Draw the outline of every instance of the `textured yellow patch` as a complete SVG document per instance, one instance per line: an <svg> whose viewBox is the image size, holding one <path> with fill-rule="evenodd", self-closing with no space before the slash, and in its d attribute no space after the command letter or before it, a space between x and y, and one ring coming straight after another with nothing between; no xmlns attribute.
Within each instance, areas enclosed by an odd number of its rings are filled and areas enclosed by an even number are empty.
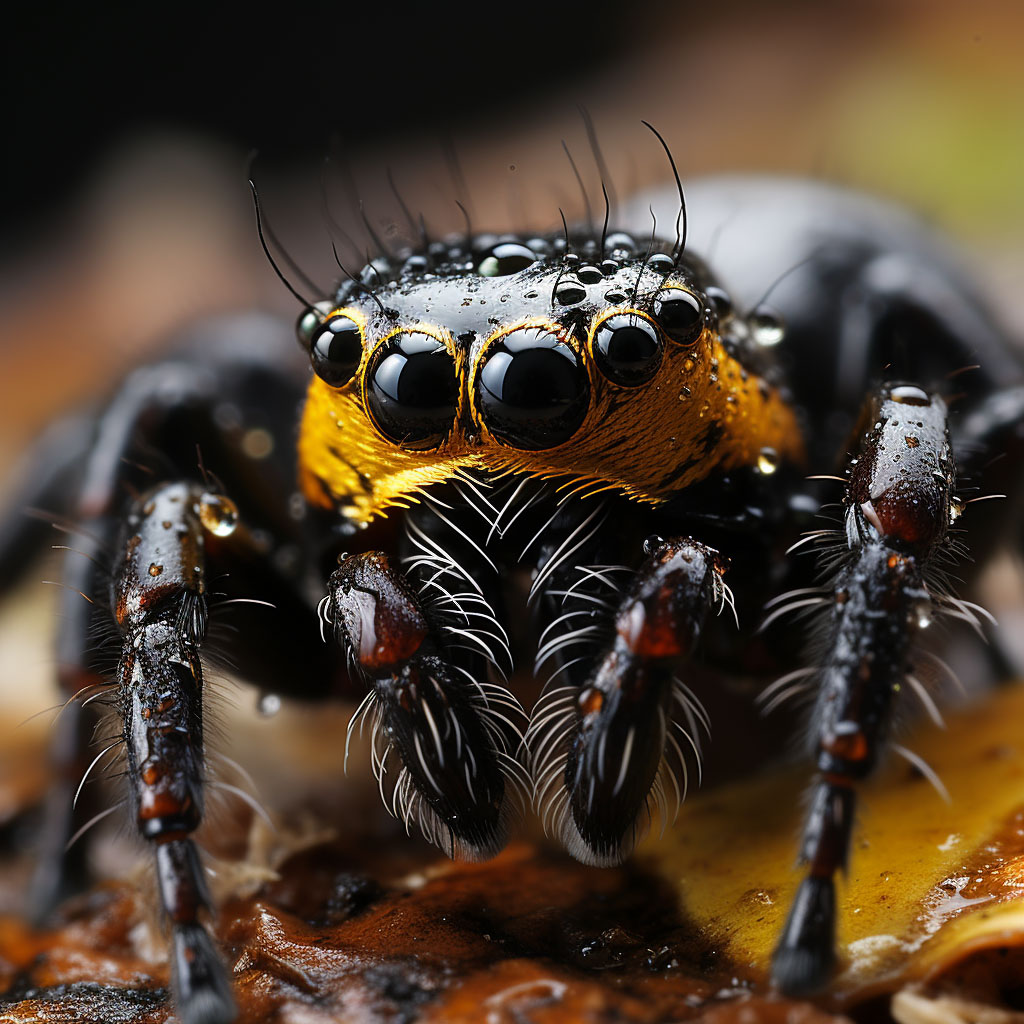
<svg viewBox="0 0 1024 1024"><path fill-rule="evenodd" d="M523 473L539 477L566 477L567 484L591 492L610 487L642 502L658 503L716 470L756 465L766 449L780 460L801 461L805 450L794 413L776 391L729 356L713 332L706 330L694 345L686 348L668 341L662 365L652 382L637 388L623 388L610 383L594 367L588 351L580 346L591 379L591 404L585 421L569 441L542 452L519 451L502 444L484 428L470 400L474 368L460 366L462 382L461 414L444 445L431 452L405 450L379 436L364 410L359 375L346 388L333 389L314 376L308 392L299 441L300 477L304 493L313 504L338 508L350 519L366 523L392 505L405 505L427 486L453 478L462 470Z"/></svg>
<svg viewBox="0 0 1024 1024"><path fill-rule="evenodd" d="M980 705L950 717L948 731L924 725L904 742L934 768L951 795L949 805L898 756L861 790L848 880L837 884L841 970L832 992L839 1003L858 1001L903 982L936 976L969 954L988 948L1024 945L1024 688L1018 686L991 696ZM802 872L794 866L801 816L801 796L810 772L790 769L702 795L685 806L677 823L661 841L647 841L641 855L656 862L658 872L677 886L685 912L729 958L766 977L772 950Z"/></svg>

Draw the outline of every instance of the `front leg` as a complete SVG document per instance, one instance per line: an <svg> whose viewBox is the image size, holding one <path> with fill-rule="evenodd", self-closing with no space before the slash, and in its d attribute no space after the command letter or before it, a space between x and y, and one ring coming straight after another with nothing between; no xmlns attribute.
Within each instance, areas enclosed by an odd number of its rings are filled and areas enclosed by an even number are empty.
<svg viewBox="0 0 1024 1024"><path fill-rule="evenodd" d="M129 515L122 557L112 588L112 611L124 638L117 671L128 775L139 834L154 846L161 907L171 927L171 957L176 1006L184 1024L223 1024L234 1019L235 1009L229 977L200 916L211 908L200 860L192 835L203 819L205 766L203 736L203 675L199 652L207 624L206 549L208 526L222 533L231 526L231 505L186 484L167 484L140 500Z"/></svg>
<svg viewBox="0 0 1024 1024"><path fill-rule="evenodd" d="M685 796L690 762L699 761L698 721L705 714L688 690L672 673L696 646L708 608L721 609L731 598L722 578L727 563L715 550L689 538L655 542L651 553L616 606L609 606L613 636L581 685L549 688L534 709L528 738L538 806L548 832L557 834L571 854L585 863L605 866L619 863L631 851L650 816L649 802L652 798L667 819ZM604 600L582 590L583 579L563 593L580 600ZM607 569L582 569L594 579L606 578Z"/></svg>
<svg viewBox="0 0 1024 1024"><path fill-rule="evenodd" d="M862 423L869 425L856 458L851 461L845 503L845 540L840 551L830 551L823 560L831 575L832 609L818 677L818 697L812 722L818 777L813 785L799 858L808 871L797 892L772 960L772 979L786 994L799 995L819 989L828 981L835 964L835 872L846 867L858 784L874 769L887 736L896 698L904 680L913 636L934 617L934 606L954 602L943 590L944 575L935 567L949 528L956 477L947 429L945 403L913 386L885 387L869 401Z"/></svg>
<svg viewBox="0 0 1024 1024"><path fill-rule="evenodd" d="M337 639L371 688L360 714L372 717L373 768L388 808L410 828L414 823L428 840L453 857L480 860L498 853L507 840L510 816L522 809L526 777L518 758L526 714L506 689L470 671L478 662L471 647L468 661L459 651L468 639L485 649L477 630L462 620L447 626L439 613L382 551L347 557L331 577L325 611ZM394 778L390 799L385 794L385 775Z"/></svg>

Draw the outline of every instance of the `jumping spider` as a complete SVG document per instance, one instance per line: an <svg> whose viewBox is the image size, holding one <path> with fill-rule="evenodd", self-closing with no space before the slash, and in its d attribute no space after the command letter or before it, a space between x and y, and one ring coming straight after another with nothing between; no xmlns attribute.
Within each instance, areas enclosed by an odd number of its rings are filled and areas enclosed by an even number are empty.
<svg viewBox="0 0 1024 1024"><path fill-rule="evenodd" d="M459 237L380 255L325 300L300 294L299 340L314 373L296 364L275 320L241 317L199 327L179 354L133 373L87 429L53 434L33 456L34 475L13 506L44 508L74 523L83 557L68 561L58 647L61 688L70 697L55 749L59 769L32 901L43 912L61 892L61 862L97 695L111 697L122 722L128 786L139 833L154 849L161 904L170 924L175 995L184 1022L229 1021L234 1013L229 977L200 917L209 905L193 834L204 817L203 648L213 578L228 598L273 601L273 627L238 637L230 652L241 676L269 692L321 700L354 686L366 693L355 720L372 720L374 769L389 808L452 857L488 858L504 845L513 813L533 803L547 828L577 859L602 866L621 862L657 811L673 817L700 756L703 706L676 673L724 607L736 613L742 643L705 652L726 673L750 662L761 608L814 608L820 620L814 651L772 666L788 685L802 680L818 693L810 726L816 763L800 858L808 867L774 954L774 981L790 994L821 987L834 967L834 881L847 858L858 786L881 756L914 639L941 610L972 618L973 607L955 596L946 570L964 548L952 526L966 504L961 488L997 451L1010 453L985 484L1015 487L1024 401L1021 363L941 245L909 217L878 201L808 182L752 179L699 182L687 198L656 199L657 225L676 224L665 240L644 213L620 218L623 230ZM44 524L26 518L8 527L0 563L11 570L46 539ZM813 474L845 469L840 524L822 529ZM508 687L512 669L530 670L543 691L528 711ZM956 419L948 419L948 379L963 368ZM98 619L114 624L97 652L92 644ZM784 556L788 545L817 557Z"/></svg>

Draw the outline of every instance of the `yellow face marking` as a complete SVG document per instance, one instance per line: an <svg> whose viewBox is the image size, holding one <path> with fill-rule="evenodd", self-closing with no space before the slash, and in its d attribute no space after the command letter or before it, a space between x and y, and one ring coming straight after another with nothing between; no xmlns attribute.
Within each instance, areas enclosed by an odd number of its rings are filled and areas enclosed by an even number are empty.
<svg viewBox="0 0 1024 1024"><path fill-rule="evenodd" d="M623 307L602 311L589 328L586 341L569 336L564 327L545 317L526 320L498 328L472 357L456 347L448 331L428 324L410 324L389 332L420 331L442 340L455 356L461 384L458 415L444 444L431 451L406 450L378 435L365 411L365 356L355 379L338 390L313 377L308 391L299 440L300 483L306 498L318 506L335 507L353 521L367 523L393 505L405 506L428 486L451 479L466 469L565 478L568 485L590 490L611 488L642 502L657 504L716 471L760 464L769 450L773 460L801 462L804 443L793 411L775 390L728 354L716 333L708 327L689 347L665 338L662 363L649 383L628 388L611 383L596 369L590 350L595 329L609 314L635 312L649 319L644 311ZM501 337L528 325L554 332L570 343L586 366L591 386L590 404L584 422L567 442L543 451L522 451L502 443L487 430L475 405L474 392L482 354ZM339 312L357 319L348 308Z"/></svg>

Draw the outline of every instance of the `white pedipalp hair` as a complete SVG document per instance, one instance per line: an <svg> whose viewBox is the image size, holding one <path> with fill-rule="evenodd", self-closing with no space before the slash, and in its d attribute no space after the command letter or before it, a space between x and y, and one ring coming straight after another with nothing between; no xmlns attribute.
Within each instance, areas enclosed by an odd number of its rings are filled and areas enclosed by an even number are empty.
<svg viewBox="0 0 1024 1024"><path fill-rule="evenodd" d="M401 758L395 744L389 740L385 726L383 704L372 689L366 695L349 722L346 740L346 765L352 735L369 724L371 768L385 809L404 824L408 834L416 829L431 843L454 858L469 860L486 859L497 850L478 847L454 835L436 811ZM525 711L509 691L493 682L479 682L458 666L453 666L465 680L464 688L469 709L477 715L487 737L496 766L505 783L498 833L504 838L516 819L525 813L530 780L521 760L526 718ZM454 711L449 707L448 714L456 739L457 751L465 750L464 768L468 788L472 790L479 768L471 749L462 745L462 728ZM419 755L421 775L430 778L429 764L420 751L421 738L414 734L413 741ZM433 741L443 759L437 727L430 715L432 737L425 738L428 744Z"/></svg>
<svg viewBox="0 0 1024 1024"><path fill-rule="evenodd" d="M593 866L612 866L621 862L651 828L655 810L660 820L662 832L675 821L691 786L691 773L695 768L698 785L701 777L703 752L700 733L710 737L710 721L706 710L688 686L677 678L672 678L668 701L658 709L658 735L644 739L662 748L662 755L648 794L617 849L606 853L596 852L583 837L572 813L570 792L566 784L566 771L579 720L578 702L579 690L573 686L550 688L544 693L534 709L525 739L530 773L533 779L533 802L546 834L557 840L579 861ZM629 766L625 761L617 766L617 785L621 785ZM625 746L626 756L634 747L628 741ZM600 757L602 770L608 770Z"/></svg>

